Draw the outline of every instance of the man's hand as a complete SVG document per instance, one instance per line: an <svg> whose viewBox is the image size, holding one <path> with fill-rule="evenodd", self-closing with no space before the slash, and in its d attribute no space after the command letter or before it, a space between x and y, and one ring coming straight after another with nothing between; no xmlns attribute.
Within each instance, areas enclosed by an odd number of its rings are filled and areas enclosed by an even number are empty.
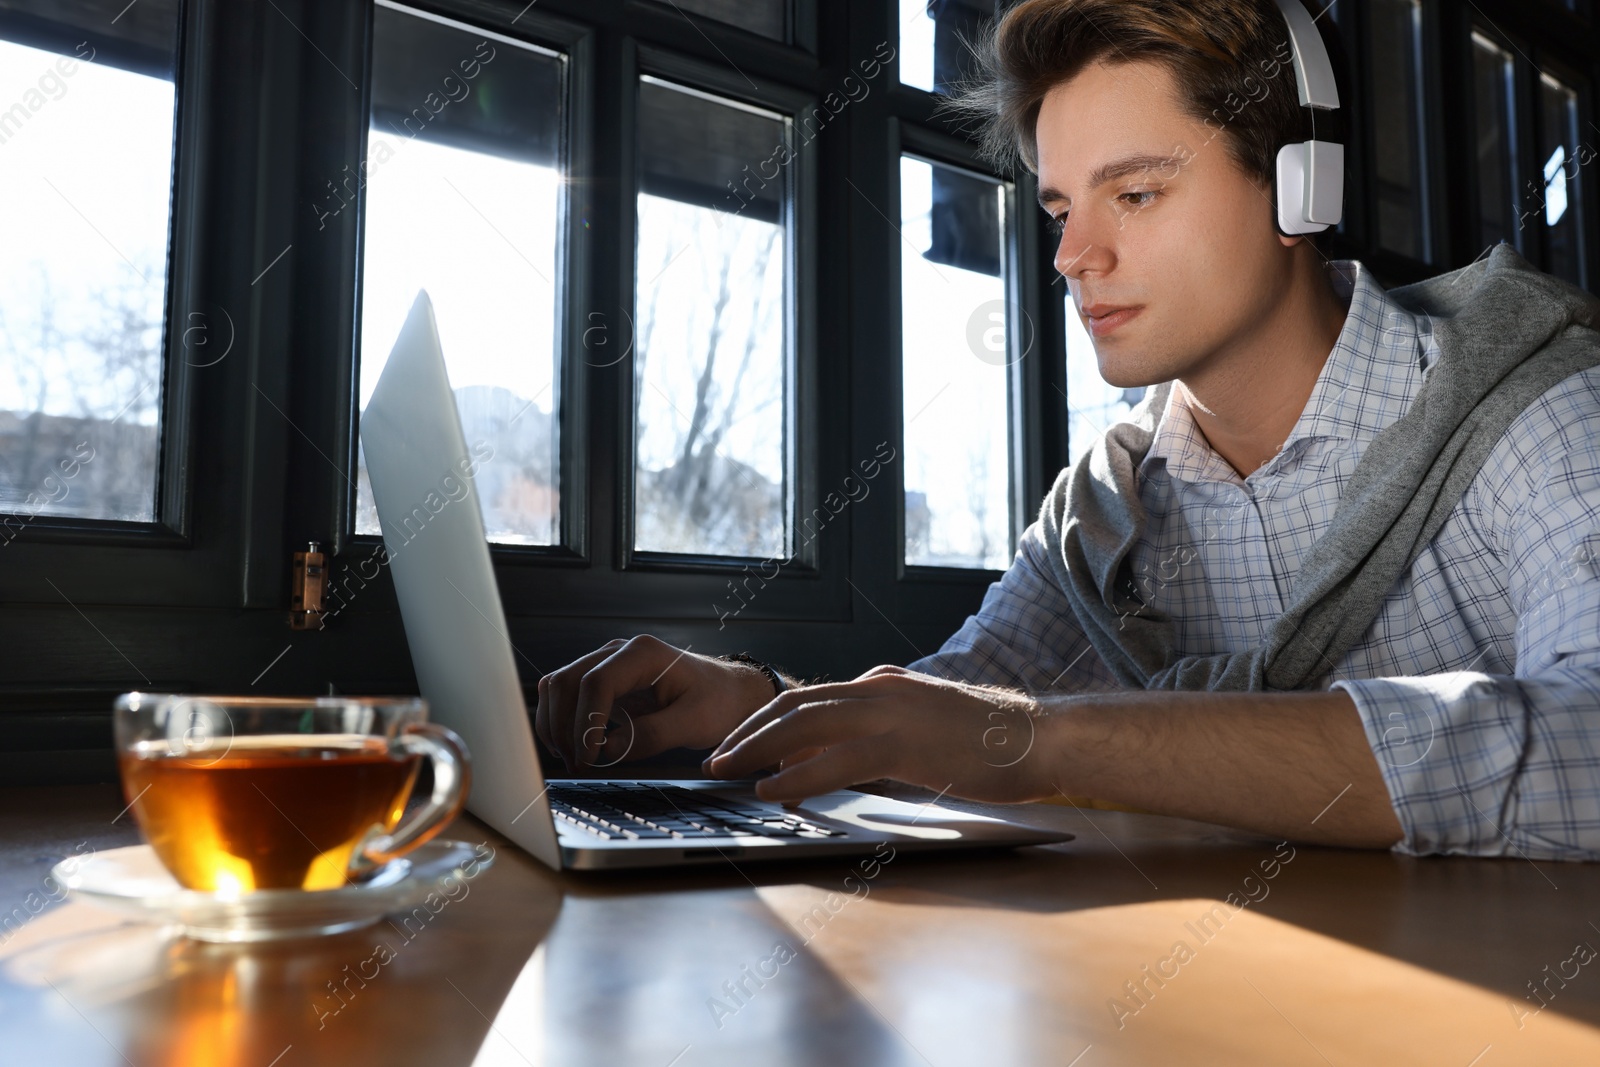
<svg viewBox="0 0 1600 1067"><path fill-rule="evenodd" d="M1032 749L1039 707L1022 693L940 680L893 666L879 666L850 682L796 688L774 698L730 733L704 767L718 778L746 777L764 767L782 764L782 771L757 783L757 794L768 801L792 801L886 776L964 798L998 802L1019 802L1050 796L1055 790Z"/></svg>
<svg viewBox="0 0 1600 1067"><path fill-rule="evenodd" d="M586 765L602 767L650 756L674 747L708 748L725 738L727 732L773 697L773 684L757 667L690 653L643 634L628 640L615 639L589 655L539 678L535 730L540 740L574 770ZM608 722L619 724L608 732Z"/></svg>
<svg viewBox="0 0 1600 1067"><path fill-rule="evenodd" d="M1090 796L1155 812L1237 827L1303 841L1385 849L1401 838L1402 830L1354 703L1346 692L1232 693L1118 691L1029 697L1021 692L942 681L894 667L877 667L851 682L798 688L770 701L731 733L706 763L707 772L719 778L744 777L765 766L781 765L780 773L756 783L761 798L790 802L885 776L969 799L1012 803L1063 794Z"/></svg>

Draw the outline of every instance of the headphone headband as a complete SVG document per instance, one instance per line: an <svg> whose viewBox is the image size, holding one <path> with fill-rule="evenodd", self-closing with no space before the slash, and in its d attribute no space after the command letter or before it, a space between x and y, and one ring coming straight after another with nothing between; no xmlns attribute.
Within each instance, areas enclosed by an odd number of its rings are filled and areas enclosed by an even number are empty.
<svg viewBox="0 0 1600 1067"><path fill-rule="evenodd" d="M1288 27L1301 106L1331 110L1340 108L1337 84L1331 59L1311 16L1299 0L1276 0Z"/></svg>
<svg viewBox="0 0 1600 1067"><path fill-rule="evenodd" d="M1279 231L1285 235L1294 236L1320 232L1339 223L1342 217L1344 182L1344 145L1314 138L1280 147L1276 162L1276 220ZM1276 0L1287 25L1301 107L1335 111L1341 106L1331 58L1312 18L1300 0Z"/></svg>

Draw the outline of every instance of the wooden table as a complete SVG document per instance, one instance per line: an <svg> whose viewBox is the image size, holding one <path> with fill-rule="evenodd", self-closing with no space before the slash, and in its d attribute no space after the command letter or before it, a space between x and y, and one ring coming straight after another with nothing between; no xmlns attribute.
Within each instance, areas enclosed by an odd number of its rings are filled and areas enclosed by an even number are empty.
<svg viewBox="0 0 1600 1067"><path fill-rule="evenodd" d="M1069 828L1079 837L1064 845L987 855L893 857L867 879L853 861L600 875L551 873L469 817L448 832L496 849L496 864L423 924L377 926L324 939L259 946L196 943L71 900L27 915L52 862L75 851L137 842L114 786L0 789L0 905L14 910L0 938L0 1064L288 1067L307 1064L824 1065L1386 1064L1423 1063L1453 1067L1600 1062L1600 941L1600 866L1501 860L1414 860L1387 854L1295 847L1174 819L1048 806L1009 810L1031 822ZM1533 981L1548 1003L1524 999Z"/></svg>

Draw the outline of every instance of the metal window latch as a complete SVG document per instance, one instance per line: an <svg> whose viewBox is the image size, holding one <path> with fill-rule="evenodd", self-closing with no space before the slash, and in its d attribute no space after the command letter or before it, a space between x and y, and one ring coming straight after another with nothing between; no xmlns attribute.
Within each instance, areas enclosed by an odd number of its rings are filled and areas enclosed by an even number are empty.
<svg viewBox="0 0 1600 1067"><path fill-rule="evenodd" d="M316 629L322 617L327 582L326 559L319 542L310 541L305 551L298 551L293 554L290 627L296 630Z"/></svg>

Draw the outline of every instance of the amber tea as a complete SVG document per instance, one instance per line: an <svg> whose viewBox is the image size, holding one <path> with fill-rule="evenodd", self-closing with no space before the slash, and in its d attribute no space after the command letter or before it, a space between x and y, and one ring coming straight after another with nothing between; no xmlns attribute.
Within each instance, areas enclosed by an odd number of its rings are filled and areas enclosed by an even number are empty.
<svg viewBox="0 0 1600 1067"><path fill-rule="evenodd" d="M382 737L358 734L265 734L233 737L220 757L197 751L173 752L165 741L146 740L124 748L119 755L124 788L142 830L164 865L187 888L232 893L278 888L331 889L345 885L353 853L374 828L386 834L398 825L419 766L419 754L392 746Z"/></svg>

